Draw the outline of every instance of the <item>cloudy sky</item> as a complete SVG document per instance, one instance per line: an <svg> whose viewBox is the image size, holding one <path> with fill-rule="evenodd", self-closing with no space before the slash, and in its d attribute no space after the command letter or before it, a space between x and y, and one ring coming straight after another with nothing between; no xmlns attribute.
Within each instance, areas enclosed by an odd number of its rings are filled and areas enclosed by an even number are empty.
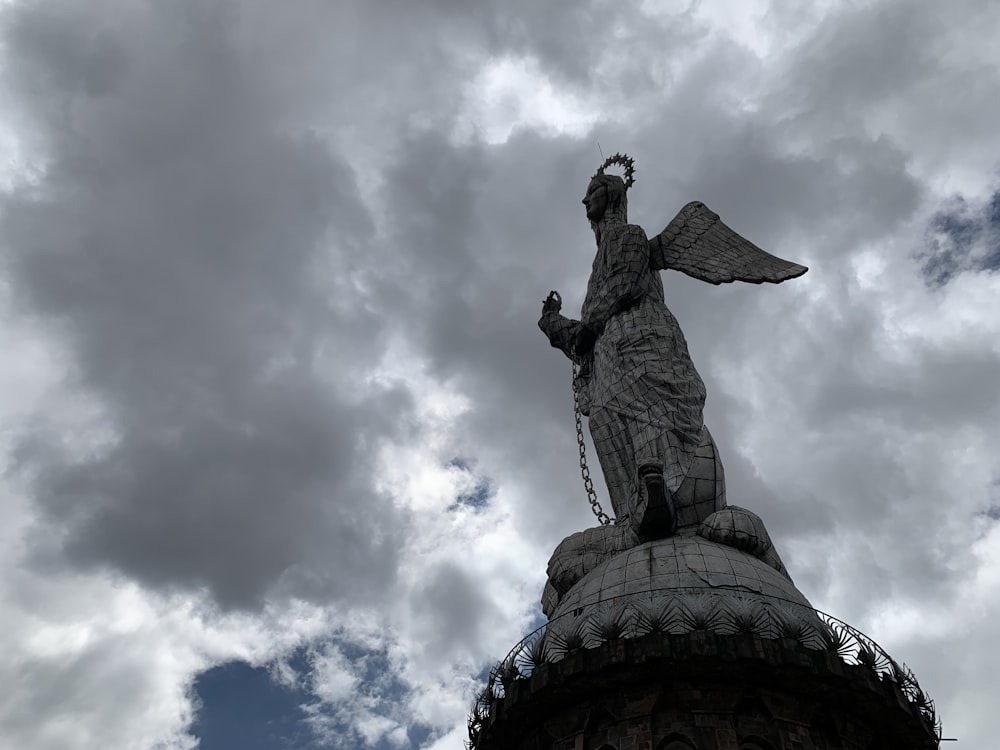
<svg viewBox="0 0 1000 750"><path fill-rule="evenodd" d="M405 0L50 0L0 3L0 303L2 454L0 489L0 745L45 750L335 748L459 750L469 704L485 670L537 623L546 559L563 536L593 524L576 467L569 366L535 328L543 297L557 288L570 314L578 311L595 246L579 200L603 153L628 151L638 162L630 218L655 235L687 200L701 199L763 248L811 267L806 277L778 286L713 286L665 273L666 292L710 393L706 416L727 465L729 500L763 516L796 583L816 606L856 625L913 668L962 750L993 750L1000 691L1000 137L1000 5L986 0L574 2Z"/></svg>

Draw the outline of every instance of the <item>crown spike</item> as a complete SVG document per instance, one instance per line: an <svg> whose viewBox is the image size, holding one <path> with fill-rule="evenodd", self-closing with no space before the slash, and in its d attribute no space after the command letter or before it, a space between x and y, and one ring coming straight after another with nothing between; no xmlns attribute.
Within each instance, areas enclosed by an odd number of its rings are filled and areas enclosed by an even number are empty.
<svg viewBox="0 0 1000 750"><path fill-rule="evenodd" d="M615 154L607 158L595 174L594 177L605 174L606 167L617 164L624 168L624 180L626 190L634 184L635 180L634 175L635 171L634 164L634 159L625 154L617 152Z"/></svg>

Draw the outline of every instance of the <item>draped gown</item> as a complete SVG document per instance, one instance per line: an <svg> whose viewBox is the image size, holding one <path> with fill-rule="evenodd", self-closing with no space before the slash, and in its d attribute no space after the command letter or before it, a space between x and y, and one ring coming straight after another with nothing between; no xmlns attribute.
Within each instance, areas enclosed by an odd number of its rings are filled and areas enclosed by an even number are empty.
<svg viewBox="0 0 1000 750"><path fill-rule="evenodd" d="M666 491L673 494L684 480L702 438L705 387L688 353L687 343L677 322L665 304L660 274L650 266L650 245L642 228L625 222L623 205L619 211L609 209L595 228L599 243L579 322L553 311L545 312L538 323L553 345L579 364L582 372L576 385L580 390L582 409L589 417L589 426L618 524L641 517L639 474L654 470L662 472ZM582 325L598 334L592 350L582 356L575 353L572 345Z"/></svg>

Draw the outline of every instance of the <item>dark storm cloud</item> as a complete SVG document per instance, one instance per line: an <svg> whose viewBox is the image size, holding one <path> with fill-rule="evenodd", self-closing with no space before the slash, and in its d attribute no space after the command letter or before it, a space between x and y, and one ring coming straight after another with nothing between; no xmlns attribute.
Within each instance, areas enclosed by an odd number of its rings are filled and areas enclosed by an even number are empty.
<svg viewBox="0 0 1000 750"><path fill-rule="evenodd" d="M997 25L995 6L987 0L961 0L947 5L925 1L889 0L879 2L842 5L781 53L786 64L771 80L773 94L765 104L786 118L784 123L792 133L809 134L813 151L824 147L816 138L825 134L832 145L841 136L888 135L905 142L929 172L942 176L966 169L977 172L994 168L995 103L1000 99L1000 78L996 74L996 62L989 50Z"/></svg>
<svg viewBox="0 0 1000 750"><path fill-rule="evenodd" d="M705 24L694 19L695 3L681 10L668 10L666 15L656 13L637 4L624 4L610 0L534 2L530 0L510 0L500 3L457 3L450 0L431 0L420 3L373 3L378 8L420 7L438 28L446 25L450 44L468 40L490 55L532 58L539 62L546 75L556 81L560 87L594 91L616 90L625 95L636 94L651 95L650 87L661 73L683 58L692 46L708 33Z"/></svg>
<svg viewBox="0 0 1000 750"><path fill-rule="evenodd" d="M218 7L184 3L150 10L129 7L97 27L75 6L13 7L6 14L8 86L16 90L43 164L39 180L21 182L3 196L3 222L16 303L52 324L71 356L70 384L102 406L111 443L68 453L58 427L32 429L19 448L20 463L49 517L69 524L59 551L75 562L116 566L155 584L207 585L226 603L246 604L283 576L312 595L376 586L391 577L398 513L369 488L367 473L377 441L406 424L410 397L398 388L359 387L354 380L379 360L383 324L367 312L350 277L373 230L347 164L310 133L289 131L271 114L268 93L254 76L254 62L232 37L233 18Z"/></svg>
<svg viewBox="0 0 1000 750"><path fill-rule="evenodd" d="M447 562L428 570L424 581L410 593L412 614L418 624L421 647L431 654L449 654L451 658L461 657L464 653L475 651L484 629L490 628L502 615L478 582L455 563Z"/></svg>
<svg viewBox="0 0 1000 750"><path fill-rule="evenodd" d="M942 42L939 23L946 10L932 3L894 1L853 6L831 14L801 44L800 49L811 54L798 56L787 72L793 86L785 98L786 105L816 108L826 116L836 115L837 119L828 125L834 133L844 122L864 114L870 103L896 98L909 87L935 73L939 50L934 47Z"/></svg>

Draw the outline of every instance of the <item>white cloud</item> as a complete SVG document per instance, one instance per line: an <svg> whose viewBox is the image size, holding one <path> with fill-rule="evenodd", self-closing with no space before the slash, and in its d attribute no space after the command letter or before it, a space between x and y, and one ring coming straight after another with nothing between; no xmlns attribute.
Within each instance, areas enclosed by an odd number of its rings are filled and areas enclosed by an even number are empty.
<svg viewBox="0 0 1000 750"><path fill-rule="evenodd" d="M491 146L505 143L514 131L521 128L528 128L548 134L581 137L588 133L602 115L594 100L586 100L575 94L562 89L546 75L538 60L533 58L505 56L489 60L466 87L465 109L457 119L457 135L461 140L480 139Z"/></svg>

